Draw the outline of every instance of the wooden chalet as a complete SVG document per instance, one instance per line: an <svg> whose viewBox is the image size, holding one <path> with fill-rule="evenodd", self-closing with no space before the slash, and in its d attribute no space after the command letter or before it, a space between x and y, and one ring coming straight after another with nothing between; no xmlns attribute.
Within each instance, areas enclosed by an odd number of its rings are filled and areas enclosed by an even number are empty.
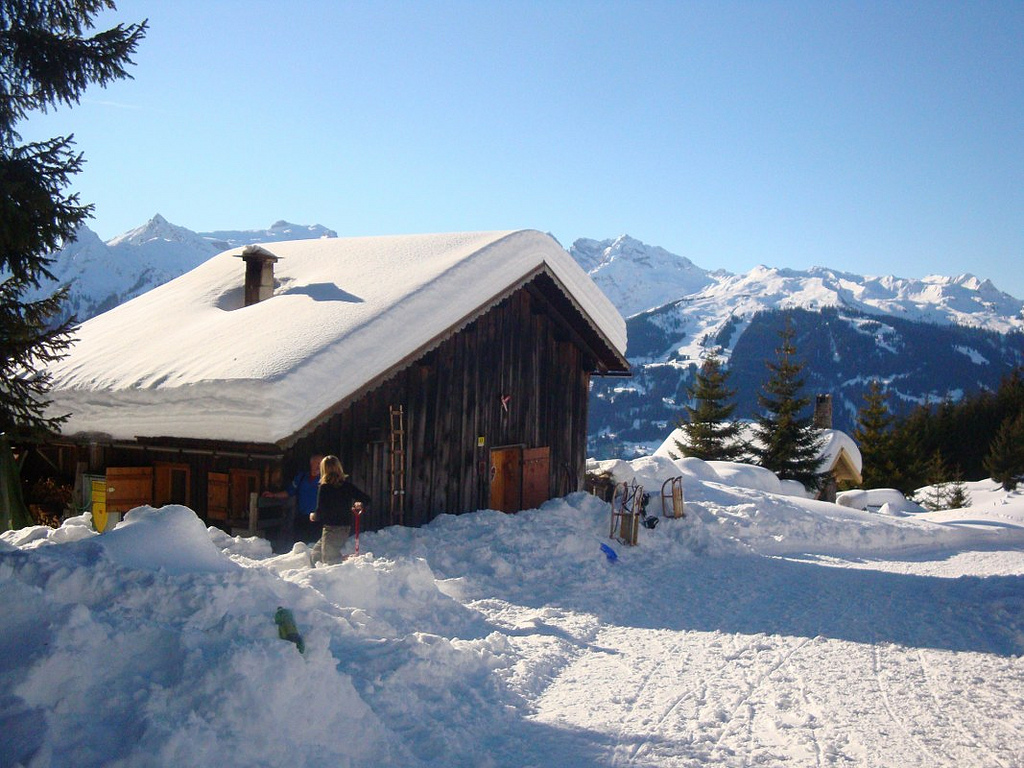
<svg viewBox="0 0 1024 768"><path fill-rule="evenodd" d="M182 277L84 324L70 356L54 368L53 411L72 413L64 433L49 448L53 464L82 490L81 501L110 516L140 505L185 504L210 523L232 530L261 529L259 493L283 488L317 454L337 454L354 482L373 497L363 525L423 524L440 514L487 508L513 512L583 488L590 376L627 376L624 321L600 292L554 239L535 231L296 241L227 251Z"/></svg>

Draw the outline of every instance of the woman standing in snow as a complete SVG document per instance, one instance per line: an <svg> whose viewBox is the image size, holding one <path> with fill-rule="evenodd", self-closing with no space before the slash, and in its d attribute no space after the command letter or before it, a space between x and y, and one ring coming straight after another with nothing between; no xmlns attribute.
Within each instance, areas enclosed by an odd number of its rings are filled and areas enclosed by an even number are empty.
<svg viewBox="0 0 1024 768"><path fill-rule="evenodd" d="M355 485L349 482L339 459L334 455L323 457L320 467L320 476L316 509L309 516L311 521L324 523L321 537L313 549L311 556L314 564L319 560L328 565L341 562L341 549L350 533L354 515L362 514L363 504L369 502L369 497Z"/></svg>

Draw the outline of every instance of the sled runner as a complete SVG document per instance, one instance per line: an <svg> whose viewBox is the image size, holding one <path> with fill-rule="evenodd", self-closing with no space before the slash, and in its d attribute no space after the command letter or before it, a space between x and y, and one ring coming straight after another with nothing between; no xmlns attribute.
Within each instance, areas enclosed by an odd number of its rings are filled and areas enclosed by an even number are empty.
<svg viewBox="0 0 1024 768"><path fill-rule="evenodd" d="M632 546L637 544L639 527L642 513L646 517L643 511L645 494L642 486L634 483L621 483L617 485L613 493L611 504L611 524L609 537L614 538L624 544Z"/></svg>
<svg viewBox="0 0 1024 768"><path fill-rule="evenodd" d="M685 517L682 482L682 477L678 476L668 479L663 483L661 493L662 510L661 517L670 518L676 519Z"/></svg>

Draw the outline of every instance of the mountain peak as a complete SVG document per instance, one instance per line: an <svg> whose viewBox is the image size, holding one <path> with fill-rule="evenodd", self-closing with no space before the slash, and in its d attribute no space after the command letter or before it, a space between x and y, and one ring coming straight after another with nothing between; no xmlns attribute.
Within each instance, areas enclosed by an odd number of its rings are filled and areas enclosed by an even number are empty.
<svg viewBox="0 0 1024 768"><path fill-rule="evenodd" d="M198 236L190 230L171 223L157 212L146 224L119 235L108 241L108 245L113 248L126 245L140 246L153 241L189 242L195 240Z"/></svg>
<svg viewBox="0 0 1024 768"><path fill-rule="evenodd" d="M615 238L611 246L612 249L624 250L629 249L642 249L647 247L643 242L629 235L624 233Z"/></svg>
<svg viewBox="0 0 1024 768"><path fill-rule="evenodd" d="M709 273L693 264L689 259L672 253L661 247L648 245L626 233L610 240L577 239L568 251L625 316L629 316L700 291L714 281Z"/></svg>

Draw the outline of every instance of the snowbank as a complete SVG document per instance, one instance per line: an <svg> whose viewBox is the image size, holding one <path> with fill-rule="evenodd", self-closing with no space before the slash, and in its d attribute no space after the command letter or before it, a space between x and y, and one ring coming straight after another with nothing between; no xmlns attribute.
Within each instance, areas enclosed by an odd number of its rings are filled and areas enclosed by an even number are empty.
<svg viewBox="0 0 1024 768"><path fill-rule="evenodd" d="M771 471L758 466L734 462L711 461L707 462L723 480L726 484L744 488L759 490L769 493L778 494L782 493L782 486L779 478Z"/></svg>
<svg viewBox="0 0 1024 768"><path fill-rule="evenodd" d="M884 489L858 489L837 493L836 504L854 509L875 511L880 514L894 516L903 516L923 513L927 510L915 502L905 497L899 490L883 488Z"/></svg>
<svg viewBox="0 0 1024 768"><path fill-rule="evenodd" d="M205 526L191 509L177 505L169 505L158 509L146 506L130 510L111 532L97 538L96 542L112 562L128 568L162 570L174 573L195 573L232 571L237 568L213 543Z"/></svg>
<svg viewBox="0 0 1024 768"><path fill-rule="evenodd" d="M617 482L639 483L652 495L651 513L661 511L657 499L663 483L673 477L683 478L686 514L713 535L698 535L692 540L716 552L744 550L773 555L804 553L854 554L866 552L891 554L959 547L972 538L963 536L963 526L929 513L893 489L843 492L837 504L810 500L800 484L787 483L762 467L731 462L706 462L692 458L672 460L661 454L634 460L590 461L587 471L606 472ZM1006 536L1014 547L1021 531L1017 523L987 512L984 517L993 521L989 531L995 542ZM958 509L950 518L957 520L977 515L977 506L967 511Z"/></svg>
<svg viewBox="0 0 1024 768"><path fill-rule="evenodd" d="M825 754L835 763L928 766L971 762L982 746L993 764L1013 764L1024 749L1024 708L1019 689L1024 639L1024 496L979 487L974 508L900 518L765 491L761 474L689 460L650 458L604 465L619 478L657 489L668 477L683 477L687 517L642 530L639 547L624 547L608 538L609 505L580 493L513 516L490 510L438 518L422 529L393 527L362 536L362 555L331 567L311 568L305 543L275 557L267 543L208 529L184 506L134 509L112 532L98 536L81 517L58 529L34 528L0 534L0 724L0 764L15 766L370 766L681 765L820 764ZM276 606L290 607L305 641L305 653L277 635ZM615 563L603 556L601 544L615 547Z"/></svg>

